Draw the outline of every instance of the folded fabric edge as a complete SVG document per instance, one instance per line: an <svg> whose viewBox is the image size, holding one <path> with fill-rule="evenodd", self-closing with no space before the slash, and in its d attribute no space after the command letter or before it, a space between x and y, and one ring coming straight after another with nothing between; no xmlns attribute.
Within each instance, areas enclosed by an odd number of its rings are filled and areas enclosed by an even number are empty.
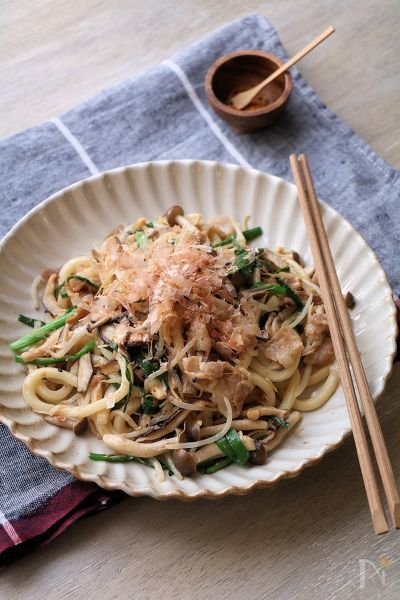
<svg viewBox="0 0 400 600"><path fill-rule="evenodd" d="M9 564L40 546L44 546L56 537L72 524L80 518L94 514L119 502L127 496L122 491L108 492L93 483L88 483L76 480L64 486L61 490L34 513L24 518L14 521L3 523L0 529L0 567Z"/></svg>

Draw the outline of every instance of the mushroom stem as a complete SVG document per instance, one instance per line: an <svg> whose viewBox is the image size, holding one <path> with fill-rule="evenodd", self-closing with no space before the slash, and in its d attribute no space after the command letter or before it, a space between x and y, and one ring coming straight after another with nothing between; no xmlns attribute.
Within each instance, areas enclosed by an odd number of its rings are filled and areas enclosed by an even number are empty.
<svg viewBox="0 0 400 600"><path fill-rule="evenodd" d="M224 456L224 454L217 445L216 443L212 443L202 447L197 451L193 455L197 464L222 456ZM254 451L256 448L255 440L248 436L242 435L241 440L248 451Z"/></svg>
<svg viewBox="0 0 400 600"><path fill-rule="evenodd" d="M143 458L149 458L157 456L164 453L169 449L169 445L178 441L177 437L150 443L142 443L132 440L126 438L121 435L113 434L105 434L103 437L103 442L112 449L121 454Z"/></svg>
<svg viewBox="0 0 400 600"><path fill-rule="evenodd" d="M174 417L170 420L168 419L163 423L159 425L155 425L148 433L143 435L143 438L138 438L137 442L138 441L142 441L146 442L152 440L154 440L160 437L168 435L170 433L180 425L185 419L189 413L189 411L181 410L180 409L172 415Z"/></svg>
<svg viewBox="0 0 400 600"><path fill-rule="evenodd" d="M262 405L264 406L259 406L253 407L247 410L248 411L243 411L242 415L246 415L248 419L254 420L254 421L258 420L262 416L277 416L281 418L286 420L289 415L289 411L269 406Z"/></svg>
<svg viewBox="0 0 400 600"><path fill-rule="evenodd" d="M268 423L265 421L259 420L242 419L232 420L231 428L240 431L260 430L264 430L268 428ZM200 429L200 437L203 438L214 435L220 431L224 426L224 424L219 424L206 427Z"/></svg>
<svg viewBox="0 0 400 600"><path fill-rule="evenodd" d="M190 231L197 232L199 231L197 227L190 222L186 217L179 215L177 215L175 219L175 223L179 225L180 227L189 229Z"/></svg>
<svg viewBox="0 0 400 600"><path fill-rule="evenodd" d="M281 442L286 436L289 432L301 419L301 413L297 411L293 411L289 416L287 420L288 424L288 428L279 428L276 433L273 439L265 444L265 448L267 452L272 450L281 443Z"/></svg>
<svg viewBox="0 0 400 600"><path fill-rule="evenodd" d="M86 431L88 424L87 418L79 419L81 420L76 420L64 417L50 416L46 416L45 419L48 423L55 425L59 427L68 429L73 431L74 435L82 435Z"/></svg>

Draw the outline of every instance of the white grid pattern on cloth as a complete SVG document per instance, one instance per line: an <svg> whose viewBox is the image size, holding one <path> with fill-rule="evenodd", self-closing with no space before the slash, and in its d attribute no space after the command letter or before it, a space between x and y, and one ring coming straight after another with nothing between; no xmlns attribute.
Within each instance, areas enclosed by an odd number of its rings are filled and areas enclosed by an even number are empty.
<svg viewBox="0 0 400 600"><path fill-rule="evenodd" d="M249 167L251 166L243 156L231 142L227 138L216 123L213 120L208 112L203 105L195 90L183 70L174 61L167 59L161 63L171 69L177 76L185 90L189 98L197 110L214 134L233 158L242 166Z"/></svg>
<svg viewBox="0 0 400 600"><path fill-rule="evenodd" d="M22 541L17 532L11 524L7 519L3 512L0 509L0 524L11 540L13 541L14 545L16 545L20 543L22 543Z"/></svg>
<svg viewBox="0 0 400 600"><path fill-rule="evenodd" d="M65 138L71 145L75 150L81 159L92 175L96 175L100 173L99 169L96 166L86 151L75 136L71 132L59 118L54 118L50 120L59 130Z"/></svg>

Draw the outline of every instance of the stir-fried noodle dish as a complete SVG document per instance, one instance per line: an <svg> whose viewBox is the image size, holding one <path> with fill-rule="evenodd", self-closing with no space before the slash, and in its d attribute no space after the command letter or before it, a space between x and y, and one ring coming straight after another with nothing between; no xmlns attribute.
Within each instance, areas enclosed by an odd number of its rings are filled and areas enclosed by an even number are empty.
<svg viewBox="0 0 400 600"><path fill-rule="evenodd" d="M33 287L34 302L39 306L39 295L46 312L42 322L20 314L19 320L33 328L29 334L11 344L16 361L27 366L22 395L29 406L52 424L73 430L76 435L93 435L102 440L109 452L89 455L92 460L115 462L136 461L154 468L156 477L162 480L168 473L180 478L197 472L211 474L233 463L261 465L301 419L301 412L317 409L333 394L339 381L326 317L313 267L305 267L296 252L248 245L262 235L261 227L242 228L229 216L214 216L207 221L199 214L185 214L180 206L173 206L158 220L139 219L134 225L117 227L90 255L73 258L57 269L47 269L38 276Z"/></svg>

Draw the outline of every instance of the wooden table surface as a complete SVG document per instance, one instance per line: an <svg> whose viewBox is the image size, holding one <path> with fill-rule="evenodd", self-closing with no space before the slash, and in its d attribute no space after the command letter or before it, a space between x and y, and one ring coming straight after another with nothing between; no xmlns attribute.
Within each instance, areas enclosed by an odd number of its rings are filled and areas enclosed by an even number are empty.
<svg viewBox="0 0 400 600"><path fill-rule="evenodd" d="M275 488L216 502L205 501L160 503L150 499L129 499L112 509L75 525L49 545L0 572L0 596L1 600L119 599L241 598L312 599L400 599L400 533L392 531L381 538L373 535L353 442L349 437L342 447L294 480L286 480ZM267 2L244 0L199 0L188 2L125 0L83 0L79 3L65 0L0 0L1 55L0 136L5 136L58 115L107 86L120 81L168 56L216 27L255 10L267 16L278 31L290 55L332 22L338 29L329 52L317 51L301 63L300 70L328 105L390 163L400 168L400 79L399 74L400 6L398 0L321 0L317 3L306 0L271 0ZM396 475L400 477L399 400L400 368L396 367L378 408Z"/></svg>

